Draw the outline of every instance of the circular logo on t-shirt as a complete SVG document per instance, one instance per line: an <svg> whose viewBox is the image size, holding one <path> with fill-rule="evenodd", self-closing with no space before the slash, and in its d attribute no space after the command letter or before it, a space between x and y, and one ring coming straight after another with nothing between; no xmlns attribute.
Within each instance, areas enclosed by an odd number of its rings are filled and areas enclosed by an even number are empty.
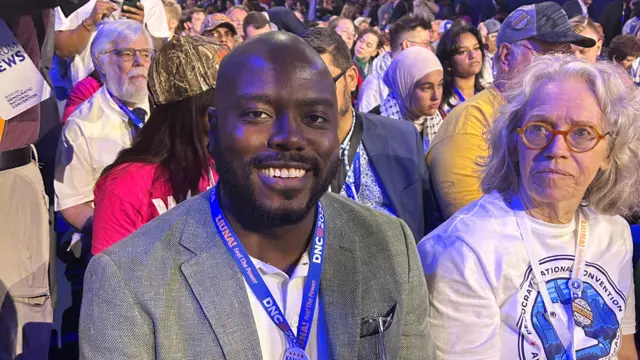
<svg viewBox="0 0 640 360"><path fill-rule="evenodd" d="M543 283L537 284L530 265L521 283L518 298L520 305L520 315L517 321L519 328L518 345L518 360L539 359L566 359L566 346L571 344L563 344L559 333L554 327L547 314L554 311L565 323L576 323L573 334L576 350L576 359L612 359L620 348L621 336L619 319L624 317L626 297L605 269L597 264L587 262L582 275L582 288L579 292L570 282L574 259L573 255L558 255L545 258L540 261L541 276ZM538 289L546 283L550 299L555 309L546 309L543 298ZM576 298L575 293L580 293Z"/></svg>

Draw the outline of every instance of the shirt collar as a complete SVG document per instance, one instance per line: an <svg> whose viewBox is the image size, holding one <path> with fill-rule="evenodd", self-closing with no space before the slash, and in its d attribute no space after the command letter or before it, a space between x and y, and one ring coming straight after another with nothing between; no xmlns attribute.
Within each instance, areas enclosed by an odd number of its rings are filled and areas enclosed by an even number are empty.
<svg viewBox="0 0 640 360"><path fill-rule="evenodd" d="M355 126L355 111L352 107L351 111L352 113L352 124L348 134L347 135L340 146L340 151L341 157L345 156L345 155L349 148L351 139Z"/></svg>
<svg viewBox="0 0 640 360"><path fill-rule="evenodd" d="M128 122L129 120L128 116L121 110L110 95L106 85L103 85L100 89L101 94L104 98L106 103L108 103L112 110L120 115L121 120ZM150 108L148 98L146 98L142 104L137 104L136 108L137 107L144 109L147 113L147 118L144 122L148 119L150 112ZM129 108L132 109L134 108Z"/></svg>
<svg viewBox="0 0 640 360"><path fill-rule="evenodd" d="M292 279L296 277L306 277L308 273L309 265L309 261L308 248L302 255L296 267L293 272L291 277L287 276L284 272L272 265L264 262L258 259L251 257L250 258L256 267L262 275L269 275L278 274L287 278Z"/></svg>

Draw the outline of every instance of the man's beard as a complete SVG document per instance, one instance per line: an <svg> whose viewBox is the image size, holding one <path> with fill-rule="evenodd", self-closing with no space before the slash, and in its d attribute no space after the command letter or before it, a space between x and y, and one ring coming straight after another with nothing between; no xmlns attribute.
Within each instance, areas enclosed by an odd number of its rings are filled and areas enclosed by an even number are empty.
<svg viewBox="0 0 640 360"><path fill-rule="evenodd" d="M343 95L343 100L341 105L339 109L338 110L338 114L340 119L344 118L349 112L351 109L351 94L348 88L345 83L345 85Z"/></svg>
<svg viewBox="0 0 640 360"><path fill-rule="evenodd" d="M123 101L135 104L143 104L148 98L147 82L146 79L148 75L148 71L143 67L133 67L127 74L125 79L124 79L113 71L107 71L105 84L114 96ZM136 76L145 76L145 81L131 81L131 77Z"/></svg>
<svg viewBox="0 0 640 360"><path fill-rule="evenodd" d="M241 212L244 221L240 218L236 220L253 228L269 228L296 224L303 220L316 207L319 200L326 192L340 165L337 150L334 157L328 165L328 169L324 177L320 178L319 160L315 158L310 158L302 155L298 152L282 152L269 155L259 154L248 160L240 167L234 166L222 153L218 133L214 132L214 143L211 147L211 152L219 178L219 184L226 197L233 200L236 218ZM306 204L303 208L295 209L280 207L274 209L263 206L259 200L257 192L251 181L252 170L254 173L260 164L274 161L295 162L310 165L315 181ZM290 192L284 192L283 197L288 200L293 200L297 194Z"/></svg>

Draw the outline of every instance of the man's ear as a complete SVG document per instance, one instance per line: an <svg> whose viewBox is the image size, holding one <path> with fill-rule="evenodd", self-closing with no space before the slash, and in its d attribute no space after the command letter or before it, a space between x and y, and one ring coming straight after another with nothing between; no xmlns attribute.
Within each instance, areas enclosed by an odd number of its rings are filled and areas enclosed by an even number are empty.
<svg viewBox="0 0 640 360"><path fill-rule="evenodd" d="M346 80L349 91L352 92L356 90L358 83L358 70L355 65L352 65L347 71L344 76Z"/></svg>
<svg viewBox="0 0 640 360"><path fill-rule="evenodd" d="M507 43L502 43L498 49L497 54L498 52L498 57L496 65L500 67L505 73L508 72L510 63L509 57L512 56L512 51L514 51L511 44Z"/></svg>

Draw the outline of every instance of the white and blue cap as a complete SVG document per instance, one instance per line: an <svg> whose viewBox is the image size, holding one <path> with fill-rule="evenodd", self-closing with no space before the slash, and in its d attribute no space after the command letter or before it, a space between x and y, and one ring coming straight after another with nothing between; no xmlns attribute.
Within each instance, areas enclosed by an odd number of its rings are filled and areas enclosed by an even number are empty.
<svg viewBox="0 0 640 360"><path fill-rule="evenodd" d="M529 39L533 39L550 43L568 43L587 48L595 46L596 41L590 38L577 34L570 25L568 17L562 8L556 2L545 2L532 5L521 6L511 13L504 21L497 35L497 44L498 48L502 43L514 43L521 40Z"/></svg>

